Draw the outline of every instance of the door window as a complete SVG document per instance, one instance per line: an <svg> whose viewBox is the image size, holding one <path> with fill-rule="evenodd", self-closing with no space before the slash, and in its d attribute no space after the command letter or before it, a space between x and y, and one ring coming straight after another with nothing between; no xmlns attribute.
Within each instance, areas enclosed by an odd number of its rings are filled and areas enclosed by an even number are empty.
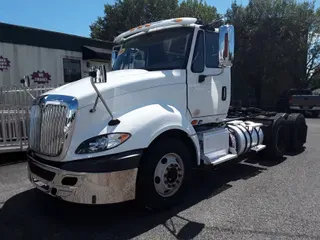
<svg viewBox="0 0 320 240"><path fill-rule="evenodd" d="M214 32L207 31L206 34L205 38L206 46L206 67L209 68L218 68L219 62L219 55L218 57L219 49L219 34Z"/></svg>
<svg viewBox="0 0 320 240"><path fill-rule="evenodd" d="M80 78L81 80L81 61L77 59L73 59L63 58L63 62L64 78L64 82L67 83L79 80Z"/></svg>
<svg viewBox="0 0 320 240"><path fill-rule="evenodd" d="M200 73L204 71L204 35L203 31L199 31L197 36L196 45L193 55L191 71L195 73Z"/></svg>

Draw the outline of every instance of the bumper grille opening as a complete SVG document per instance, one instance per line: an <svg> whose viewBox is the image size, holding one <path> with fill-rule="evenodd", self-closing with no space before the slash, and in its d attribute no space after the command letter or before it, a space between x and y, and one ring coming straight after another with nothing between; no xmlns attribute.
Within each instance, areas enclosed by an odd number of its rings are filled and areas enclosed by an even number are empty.
<svg viewBox="0 0 320 240"><path fill-rule="evenodd" d="M76 177L64 177L62 180L62 185L71 186L75 186L78 180Z"/></svg>
<svg viewBox="0 0 320 240"><path fill-rule="evenodd" d="M31 162L29 162L30 171L36 175L40 177L45 180L50 181L52 181L54 179L55 175L55 173L47 170L40 167L39 167L33 163Z"/></svg>

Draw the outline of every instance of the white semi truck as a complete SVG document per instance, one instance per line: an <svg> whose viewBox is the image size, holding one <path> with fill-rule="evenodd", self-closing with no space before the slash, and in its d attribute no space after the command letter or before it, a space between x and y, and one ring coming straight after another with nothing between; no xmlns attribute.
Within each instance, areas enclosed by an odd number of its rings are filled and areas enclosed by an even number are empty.
<svg viewBox="0 0 320 240"><path fill-rule="evenodd" d="M196 18L177 18L146 24L132 29L117 36L114 41L113 68L111 72L107 72L102 68L92 71L89 77L62 86L45 93L35 99L31 108L28 160L28 176L35 187L52 196L66 201L85 204L100 204L117 203L135 199L147 207L155 209L163 209L181 201L190 185L194 168L209 165L215 166L228 161L235 160L249 152L265 152L273 159L284 156L286 134L295 134L291 139L299 139L292 145L296 149L301 148L305 141L306 135L305 119L299 115L267 114L258 113L234 118L228 118L231 93L231 70L234 54L234 29L232 25L201 24ZM301 129L288 132L290 122L291 129Z"/></svg>

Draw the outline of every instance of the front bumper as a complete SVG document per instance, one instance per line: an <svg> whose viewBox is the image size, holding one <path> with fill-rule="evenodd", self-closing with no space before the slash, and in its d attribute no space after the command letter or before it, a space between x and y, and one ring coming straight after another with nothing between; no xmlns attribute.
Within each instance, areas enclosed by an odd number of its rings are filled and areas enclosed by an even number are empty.
<svg viewBox="0 0 320 240"><path fill-rule="evenodd" d="M58 163L41 159L31 152L28 152L28 175L29 179L34 186L40 190L54 197L70 202L85 204L107 204L123 202L135 199L136 180L139 161L143 151L138 150L115 155L89 159Z"/></svg>

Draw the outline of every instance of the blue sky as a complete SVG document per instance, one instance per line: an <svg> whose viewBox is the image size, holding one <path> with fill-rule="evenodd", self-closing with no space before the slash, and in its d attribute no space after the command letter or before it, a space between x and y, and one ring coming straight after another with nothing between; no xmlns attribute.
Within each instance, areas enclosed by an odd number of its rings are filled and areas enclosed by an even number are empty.
<svg viewBox="0 0 320 240"><path fill-rule="evenodd" d="M8 23L55 31L89 37L90 32L89 25L97 19L97 17L103 15L103 5L106 3L113 3L115 0L55 0L51 1L37 0L2 0L0 10L0 22ZM208 4L216 6L220 13L224 13L233 0L207 0ZM238 3L247 4L249 0L237 0ZM320 7L320 0L316 0L317 7Z"/></svg>

